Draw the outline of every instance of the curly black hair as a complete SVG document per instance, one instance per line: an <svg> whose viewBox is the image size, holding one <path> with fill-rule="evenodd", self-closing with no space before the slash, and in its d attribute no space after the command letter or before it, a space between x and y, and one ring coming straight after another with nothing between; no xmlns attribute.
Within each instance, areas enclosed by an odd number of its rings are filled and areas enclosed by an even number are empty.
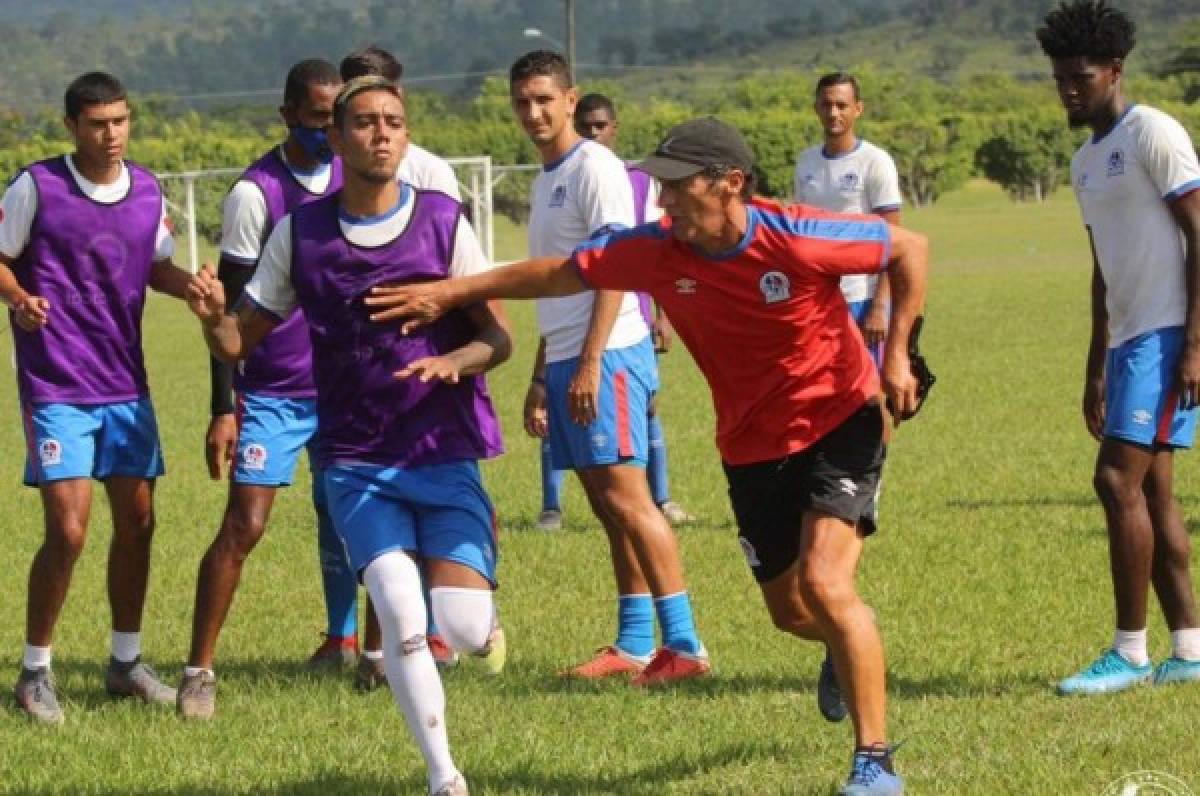
<svg viewBox="0 0 1200 796"><path fill-rule="evenodd" d="M1065 58L1080 57L1099 60L1124 59L1135 45L1135 24L1126 14L1112 7L1104 0L1073 0L1063 3L1045 16L1044 25L1035 32L1044 53L1051 58Z"/></svg>

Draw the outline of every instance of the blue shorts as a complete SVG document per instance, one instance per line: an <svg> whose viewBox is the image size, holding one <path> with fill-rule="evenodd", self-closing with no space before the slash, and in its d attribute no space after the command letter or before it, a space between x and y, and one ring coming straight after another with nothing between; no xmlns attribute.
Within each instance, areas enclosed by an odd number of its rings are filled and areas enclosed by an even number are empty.
<svg viewBox="0 0 1200 796"><path fill-rule="evenodd" d="M300 452L307 447L310 451L316 440L317 420L315 398L294 398L274 397L248 392L238 394L238 439L234 465L230 473L231 481L240 484L278 487L291 485Z"/></svg>
<svg viewBox="0 0 1200 796"><path fill-rule="evenodd" d="M60 403L37 404L23 408L28 457L23 482L29 486L75 478L105 479L111 476L123 476L147 479L157 478L165 472L155 413L149 397L137 400L110 404L84 405Z"/></svg>
<svg viewBox="0 0 1200 796"><path fill-rule="evenodd" d="M426 559L441 559L468 566L494 585L498 553L493 506L482 484L478 463L474 459L406 469L365 464L328 466L323 472L329 512L355 572L360 572L384 552L407 551Z"/></svg>
<svg viewBox="0 0 1200 796"><path fill-rule="evenodd" d="M588 426L579 425L571 419L568 402L568 390L578 364L578 357L550 363L546 366L546 387L551 461L555 469L582 469L619 464L633 464L645 467L648 456L648 434L647 419L650 400L659 388L657 362L651 341L648 337L633 346L605 351L602 360L596 419Z"/></svg>
<svg viewBox="0 0 1200 796"><path fill-rule="evenodd" d="M851 314L854 320L861 330L872 301L868 300L847 303ZM876 366L877 370L881 370L882 366L884 351L884 345L882 341L874 345L867 344L867 349L871 356Z"/></svg>
<svg viewBox="0 0 1200 796"><path fill-rule="evenodd" d="M1197 409L1181 410L1178 405L1177 371L1185 336L1183 327L1170 327L1145 333L1107 351L1105 378L1105 415L1104 436L1123 440L1145 446L1153 445L1189 448L1194 443Z"/></svg>

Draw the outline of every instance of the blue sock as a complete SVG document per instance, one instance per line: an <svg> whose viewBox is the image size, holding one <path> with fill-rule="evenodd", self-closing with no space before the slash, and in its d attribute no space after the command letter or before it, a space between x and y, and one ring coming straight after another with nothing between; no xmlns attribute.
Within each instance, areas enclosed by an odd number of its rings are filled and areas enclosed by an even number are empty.
<svg viewBox="0 0 1200 796"><path fill-rule="evenodd" d="M667 466L667 455L666 444L661 419L655 414L648 417L648 452L647 475L652 496L655 504L660 506L670 500Z"/></svg>
<svg viewBox="0 0 1200 796"><path fill-rule="evenodd" d="M554 469L550 452L550 444L548 440L541 440L541 470L542 480L543 510L552 510L561 511L561 491L566 471Z"/></svg>
<svg viewBox="0 0 1200 796"><path fill-rule="evenodd" d="M652 654L655 648L654 623L654 602L651 594L634 594L632 595L620 595L618 599L618 632L615 646L629 655L640 657L646 657Z"/></svg>
<svg viewBox="0 0 1200 796"><path fill-rule="evenodd" d="M357 580L349 562L342 541L333 528L333 524L324 506L317 504L318 528L318 549L328 626L327 633L331 636L346 638L355 637L357 633Z"/></svg>
<svg viewBox="0 0 1200 796"><path fill-rule="evenodd" d="M695 627L690 600L687 592L680 592L675 594L654 599L655 607L663 636L663 644L670 649L697 655L702 649Z"/></svg>

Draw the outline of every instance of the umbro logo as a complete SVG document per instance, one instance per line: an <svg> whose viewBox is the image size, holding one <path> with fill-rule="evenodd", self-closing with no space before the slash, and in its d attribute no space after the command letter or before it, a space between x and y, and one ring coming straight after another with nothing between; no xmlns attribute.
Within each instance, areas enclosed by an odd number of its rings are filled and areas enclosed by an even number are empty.
<svg viewBox="0 0 1200 796"><path fill-rule="evenodd" d="M1153 419L1153 415L1149 410L1143 409L1133 410L1132 417L1133 423L1137 425L1150 425Z"/></svg>
<svg viewBox="0 0 1200 796"><path fill-rule="evenodd" d="M852 480L848 478L843 478L838 481L841 492L849 496L853 497L857 495L858 485Z"/></svg>
<svg viewBox="0 0 1200 796"><path fill-rule="evenodd" d="M678 294L689 295L695 294L697 286L696 280L688 278L681 278L675 282Z"/></svg>

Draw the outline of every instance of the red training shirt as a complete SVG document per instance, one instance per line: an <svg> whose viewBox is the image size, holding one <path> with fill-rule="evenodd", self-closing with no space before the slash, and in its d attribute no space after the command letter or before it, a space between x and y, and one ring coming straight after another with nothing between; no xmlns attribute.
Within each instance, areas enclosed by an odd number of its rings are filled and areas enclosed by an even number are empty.
<svg viewBox="0 0 1200 796"><path fill-rule="evenodd" d="M839 214L804 205L787 206L756 198L748 206L748 229L737 247L719 255L710 255L673 237L669 219L595 237L578 247L572 257L582 277L592 288L648 292L665 312L710 385L717 419L717 446L726 464L738 465L777 459L805 449L829 433L881 390L877 372L838 286L841 275L882 271L890 256L890 231L878 216Z"/></svg>

